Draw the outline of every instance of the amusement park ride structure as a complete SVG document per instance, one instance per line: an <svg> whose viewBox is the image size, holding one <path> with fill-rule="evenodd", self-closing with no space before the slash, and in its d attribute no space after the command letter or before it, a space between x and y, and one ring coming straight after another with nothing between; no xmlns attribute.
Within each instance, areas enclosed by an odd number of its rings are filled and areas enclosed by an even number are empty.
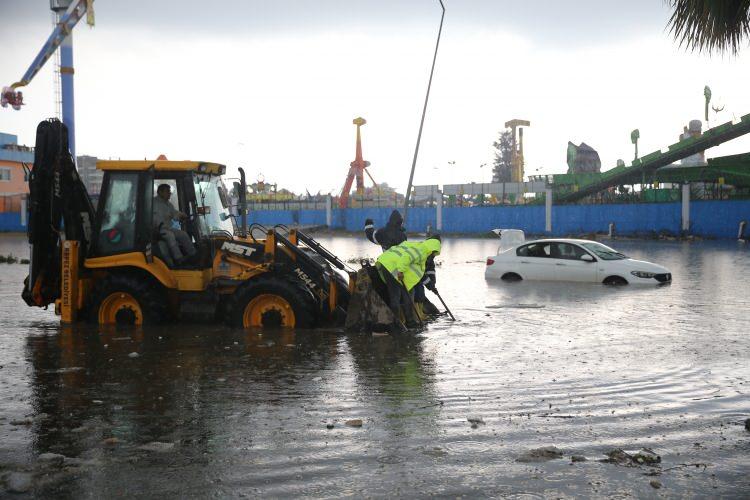
<svg viewBox="0 0 750 500"><path fill-rule="evenodd" d="M60 48L60 67L62 119L69 132L69 148L74 159L75 156L74 81L72 32L77 23L86 15L88 26L94 26L94 19L93 0L50 0L50 9L58 15L56 26L49 37L20 80L7 87L3 87L0 97L0 105L5 108L9 105L14 109L19 111L24 104L22 92L16 89L29 84L51 56Z"/></svg>
<svg viewBox="0 0 750 500"><path fill-rule="evenodd" d="M364 197L364 174L366 173L377 189L377 184L367 169L371 162L363 160L362 152L360 127L366 123L366 119L358 117L353 120L353 124L356 125L356 149L355 160L351 162L347 176L339 198L339 208L347 208L351 189L354 181L356 178L356 190L357 196Z"/></svg>

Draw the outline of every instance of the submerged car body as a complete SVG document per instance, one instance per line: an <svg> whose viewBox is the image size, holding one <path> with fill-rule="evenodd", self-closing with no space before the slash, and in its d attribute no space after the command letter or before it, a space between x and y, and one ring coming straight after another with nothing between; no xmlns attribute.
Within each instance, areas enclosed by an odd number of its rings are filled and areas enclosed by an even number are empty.
<svg viewBox="0 0 750 500"><path fill-rule="evenodd" d="M668 269L653 263L633 259L605 245L594 241L578 239L541 239L499 247L497 255L488 257L486 263L485 277L489 279L495 278L507 281L532 280L590 282L618 285L631 284L650 284L654 285L671 283L672 275Z"/></svg>

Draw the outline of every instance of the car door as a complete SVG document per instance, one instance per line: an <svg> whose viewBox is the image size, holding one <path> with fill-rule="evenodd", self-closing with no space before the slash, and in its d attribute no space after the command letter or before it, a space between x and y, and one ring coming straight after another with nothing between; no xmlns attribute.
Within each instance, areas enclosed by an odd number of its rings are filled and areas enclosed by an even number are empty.
<svg viewBox="0 0 750 500"><path fill-rule="evenodd" d="M535 242L520 247L516 250L517 255L518 271L523 279L534 280L554 280L555 278L553 259L550 258L551 244L548 242Z"/></svg>
<svg viewBox="0 0 750 500"><path fill-rule="evenodd" d="M552 260L554 264L556 279L562 281L589 282L597 282L597 264L596 259L592 260L584 260L584 255L588 255L588 258L594 258L588 252L581 247L573 243L565 242L556 242L551 249Z"/></svg>

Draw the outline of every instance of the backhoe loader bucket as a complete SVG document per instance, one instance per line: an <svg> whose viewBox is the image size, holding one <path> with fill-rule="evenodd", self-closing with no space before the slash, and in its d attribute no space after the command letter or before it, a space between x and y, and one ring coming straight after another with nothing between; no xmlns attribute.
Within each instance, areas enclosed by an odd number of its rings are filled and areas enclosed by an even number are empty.
<svg viewBox="0 0 750 500"><path fill-rule="evenodd" d="M375 268L364 262L362 268L357 272L355 288L350 299L345 324L345 330L364 332L402 330L404 325L393 313L384 300L385 295L379 289L384 288Z"/></svg>

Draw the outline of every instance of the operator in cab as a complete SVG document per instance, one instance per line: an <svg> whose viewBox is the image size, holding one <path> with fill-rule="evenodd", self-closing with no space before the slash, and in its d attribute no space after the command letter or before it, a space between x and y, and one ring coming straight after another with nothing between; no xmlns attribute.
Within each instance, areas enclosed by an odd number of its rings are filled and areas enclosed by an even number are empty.
<svg viewBox="0 0 750 500"><path fill-rule="evenodd" d="M177 210L170 202L171 194L171 188L169 184L160 184L157 189L157 195L153 201L153 226L158 233L160 238L164 240L168 247L172 258L177 265L181 264L196 254L196 250L189 235L185 231L173 227L172 221L180 221L187 218L186 214Z"/></svg>
<svg viewBox="0 0 750 500"><path fill-rule="evenodd" d="M387 287L389 307L397 318L403 313L407 327L411 328L418 325L413 305L414 299L411 295L415 295L414 290L424 277L427 261L440 254L441 246L441 240L439 235L434 235L421 242L413 242L405 241L396 246L392 246L377 259L376 266L379 275Z"/></svg>
<svg viewBox="0 0 750 500"><path fill-rule="evenodd" d="M366 219L364 229L366 237L373 243L380 245L385 252L392 247L400 244L407 240L406 230L403 226L403 218L398 210L393 210L386 225L376 230L373 219ZM420 283L415 286L414 293L415 304L420 315L438 315L439 311L436 306L429 301L425 294L424 288L434 291L436 286L436 275L434 257L429 257L426 263L424 275Z"/></svg>

